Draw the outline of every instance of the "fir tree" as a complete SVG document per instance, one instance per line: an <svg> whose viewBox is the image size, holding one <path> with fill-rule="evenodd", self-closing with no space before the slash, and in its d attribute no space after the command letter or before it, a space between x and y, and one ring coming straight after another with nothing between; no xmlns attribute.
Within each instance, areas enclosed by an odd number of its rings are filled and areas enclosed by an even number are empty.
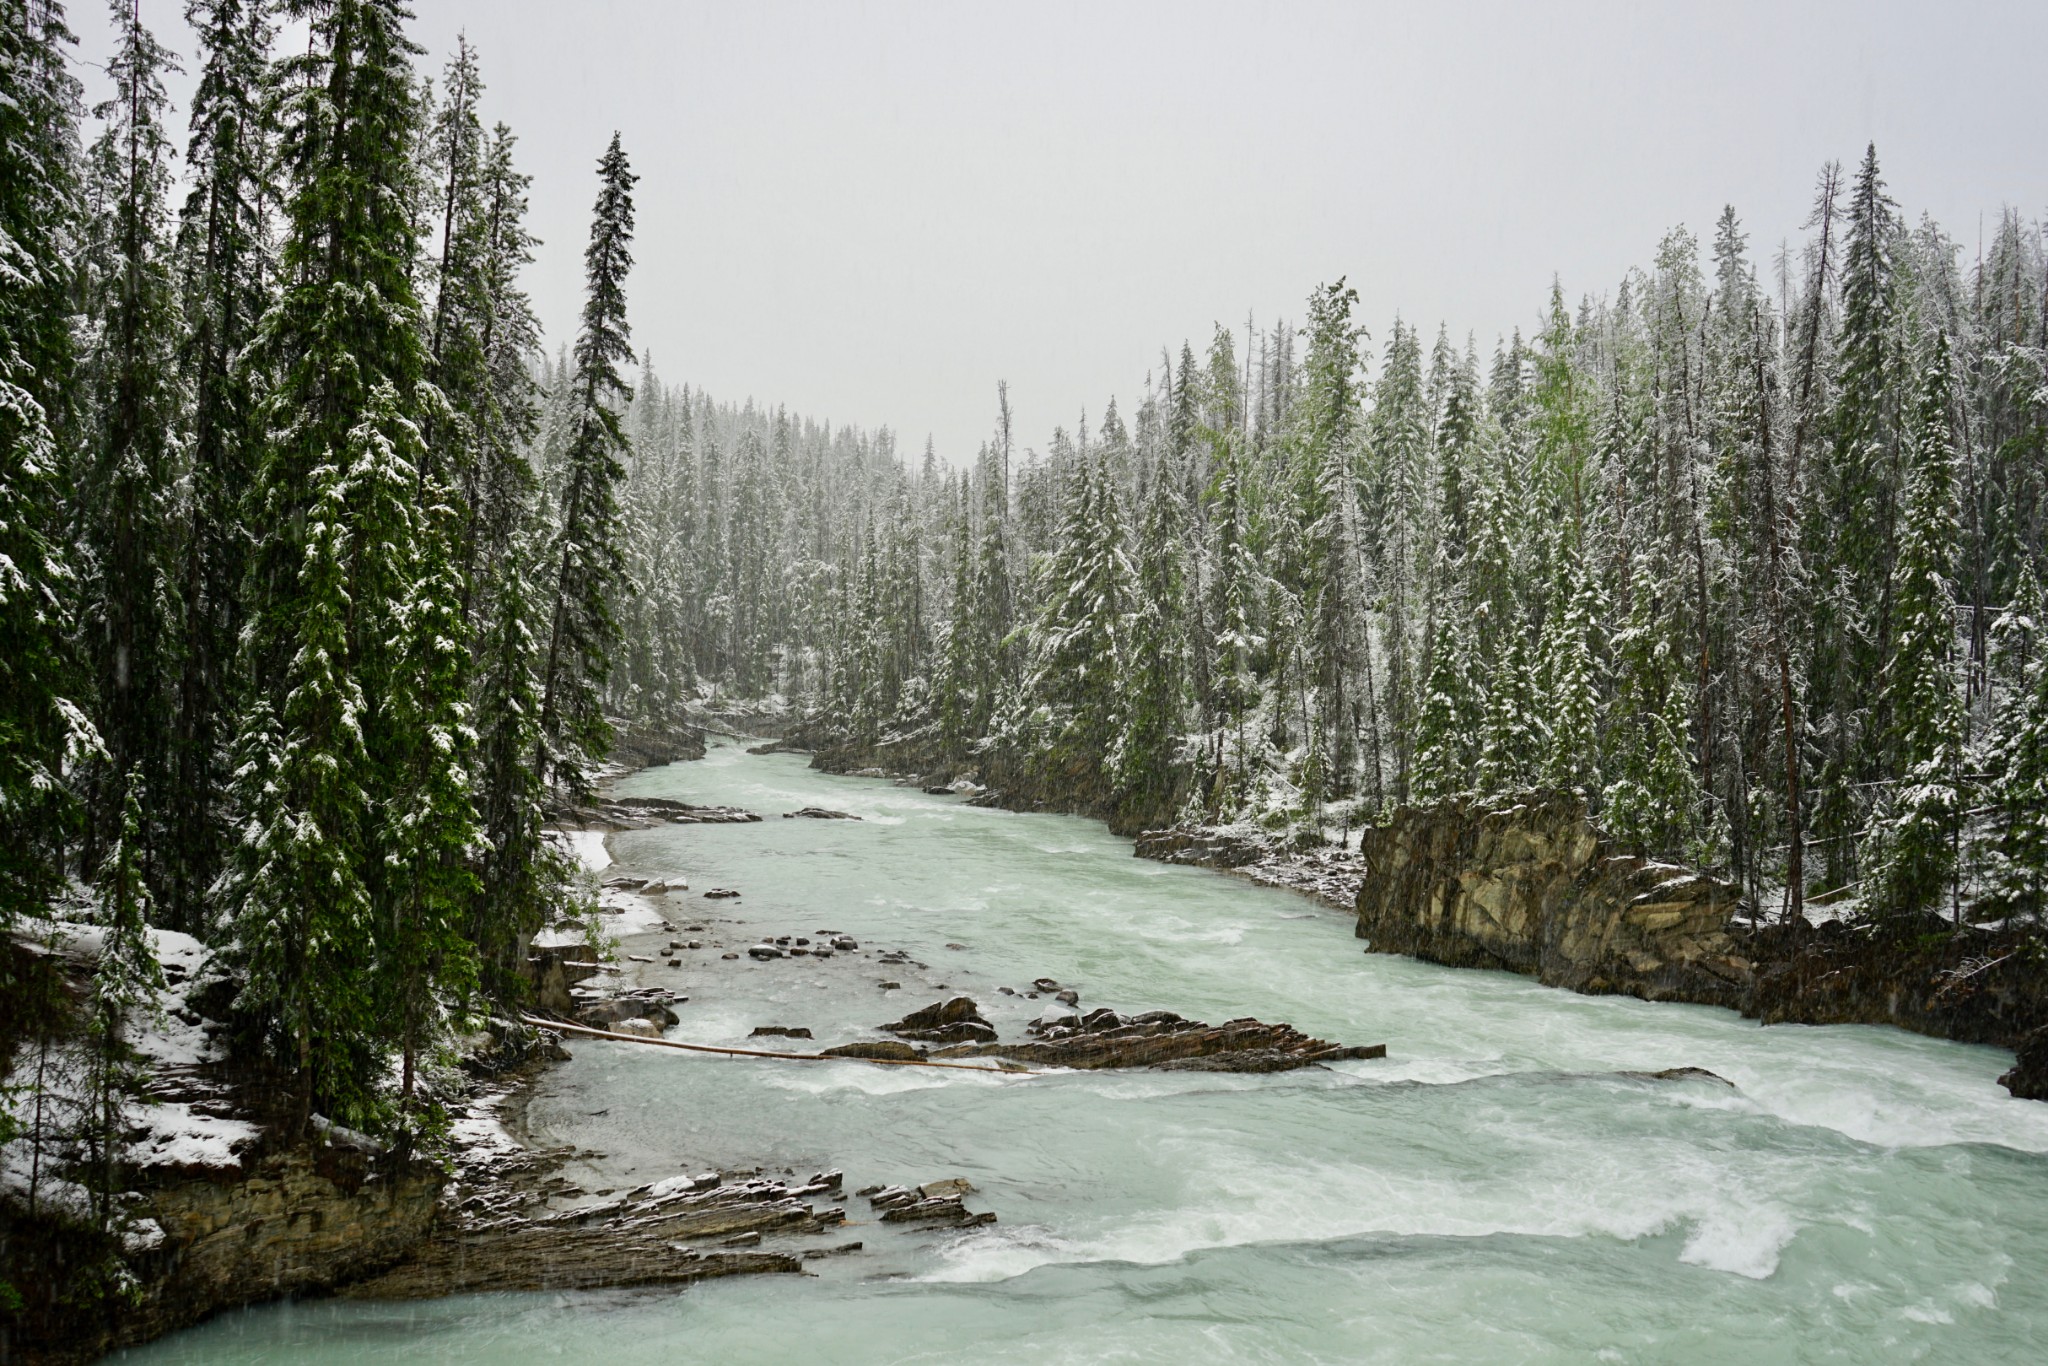
<svg viewBox="0 0 2048 1366"><path fill-rule="evenodd" d="M634 220L632 189L636 181L615 133L599 164L600 187L586 257L586 298L575 353L573 430L564 459L559 522L552 551L554 587L551 624L543 669L537 764L552 784L579 798L589 790L592 769L610 748L611 728L600 706L617 631L611 601L623 571L617 491L628 446L617 406L632 394L619 369L633 360L623 284L630 267Z"/></svg>
<svg viewBox="0 0 2048 1366"><path fill-rule="evenodd" d="M1182 533L1181 490L1163 468L1154 480L1139 543L1128 646L1129 658L1121 736L1117 739L1113 766L1124 806L1157 823L1161 799L1173 789L1179 738L1186 721L1182 692L1187 674L1183 633L1173 606L1183 598L1184 582L1177 545Z"/></svg>
<svg viewBox="0 0 2048 1366"><path fill-rule="evenodd" d="M68 767L98 750L98 736L77 701L84 691L70 643L76 586L65 545L59 488L60 436L68 414L72 354L66 293L77 206L76 85L65 68L64 50L71 40L61 6L44 0L9 0L0 6L0 641L0 823L0 933L23 915L39 915L58 880L75 806L63 778Z"/></svg>
<svg viewBox="0 0 2048 1366"><path fill-rule="evenodd" d="M252 544L251 529L240 513L255 471L256 374L243 353L269 303L271 187L267 170L271 129L266 112L267 54L272 35L270 6L252 0L195 0L186 11L200 43L200 72L192 103L187 161L192 184L181 212L177 240L183 332L179 353L180 375L190 404L185 455L190 483L179 572L180 664L176 698L174 795L164 803L172 831L161 909L173 926L199 934L207 927L206 895L227 858L221 798L229 782L234 718L244 701L234 663L244 616L243 594Z"/></svg>
<svg viewBox="0 0 2048 1366"><path fill-rule="evenodd" d="M1484 723L1485 699L1477 683L1471 652L1472 627L1460 595L1454 591L1440 602L1438 623L1430 638L1417 731L1412 792L1415 799L1427 804L1474 789L1478 776L1478 744Z"/></svg>
<svg viewBox="0 0 2048 1366"><path fill-rule="evenodd" d="M371 902L362 875L367 835L362 691L348 668L348 487L337 464L313 470L316 500L306 511L305 549L291 599L297 615L296 645L273 692L280 702L273 714L269 694L260 692L240 725L235 805L245 815L238 864L228 888L232 934L244 979L237 1006L261 1023L273 1052L298 1079L298 1122L303 1126L317 1101L358 1122L371 1111L375 1010L365 979L371 960Z"/></svg>
<svg viewBox="0 0 2048 1366"><path fill-rule="evenodd" d="M1598 584L1575 545L1569 543L1557 553L1558 579L1552 586L1551 605L1539 647L1538 674L1545 727L1539 778L1545 785L1570 790L1599 791L1598 748L1601 690L1592 637L1599 620Z"/></svg>
<svg viewBox="0 0 2048 1366"><path fill-rule="evenodd" d="M95 716L109 756L96 784L100 830L109 835L124 820L123 784L143 789L131 854L153 886L160 884L166 840L159 821L169 812L172 789L169 746L178 607L173 504L184 404L174 354L180 328L168 231L172 149L162 122L168 106L160 75L177 66L139 21L133 1L113 0L118 42L108 68L116 94L94 111L105 129L89 152L87 192L94 228L88 243L82 287L92 304L82 362L89 420L79 492L80 542L87 548L84 628L95 667Z"/></svg>
<svg viewBox="0 0 2048 1366"><path fill-rule="evenodd" d="M254 345L274 379L257 417L265 433L251 511L263 530L252 570L245 666L258 684L240 725L238 803L247 828L229 898L239 950L249 972L241 999L298 1081L298 1124L305 1124L317 1104L366 1124L378 1113L380 1057L395 1031L374 993L378 923L397 902L385 825L376 811L376 792L415 743L396 694L410 683L399 663L399 618L419 564L417 422L426 357L410 269L415 257L411 147L418 114L403 8L392 0L335 0L305 5L313 42L286 64L291 87L281 148L292 179L282 264L287 286L262 321Z"/></svg>
<svg viewBox="0 0 2048 1366"><path fill-rule="evenodd" d="M2013 913L2039 918L2048 910L2048 651L2042 648L2041 624L2048 619L2048 604L2030 560L2024 564L2013 598L2001 621L2004 652L2012 662L2013 695L2004 710L1993 750L1994 771L1991 788L1995 832L1991 839L1992 895Z"/></svg>
<svg viewBox="0 0 2048 1366"><path fill-rule="evenodd" d="M1925 368L1904 511L1901 548L1892 591L1896 632L1883 683L1898 780L1875 833L1876 857L1871 860L1874 903L1886 913L1917 912L1935 905L1955 874L1957 833L1965 801L1961 786L1964 721L1955 659L1956 636L1951 578L1959 533L1954 503L1952 416L1953 360L1946 334L1940 334Z"/></svg>
<svg viewBox="0 0 2048 1366"><path fill-rule="evenodd" d="M147 1078L144 1059L131 1042L131 1031L158 1013L158 995L165 982L147 930L154 909L142 866L144 819L136 781L125 784L121 819L98 873L96 892L100 945L85 1016L86 1069L85 1073L84 1162L95 1224L104 1232L113 1229L119 1212L114 1199L124 1187L121 1158L127 1142L126 1110L130 1101L139 1095Z"/></svg>

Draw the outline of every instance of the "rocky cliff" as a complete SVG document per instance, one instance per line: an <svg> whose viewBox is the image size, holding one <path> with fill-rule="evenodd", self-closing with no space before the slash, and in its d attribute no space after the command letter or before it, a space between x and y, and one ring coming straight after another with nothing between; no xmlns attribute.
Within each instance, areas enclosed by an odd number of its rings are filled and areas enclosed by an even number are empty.
<svg viewBox="0 0 2048 1366"><path fill-rule="evenodd" d="M0 1319L0 1360L39 1363L78 1363L189 1325L221 1310L282 1296L324 1291L391 1265L418 1244L430 1229L444 1177L432 1167L389 1168L349 1148L320 1146L273 1153L235 1167L170 1176L147 1183L130 1197L142 1228L162 1231L122 1248L75 1224L48 1219L5 1218L0 1248L20 1301Z"/></svg>
<svg viewBox="0 0 2048 1366"><path fill-rule="evenodd" d="M1356 933L1375 951L1403 953L1446 964L1507 969L1574 990L1728 1006L1768 1023L1883 1023L1938 1037L2017 1048L2020 1060L2003 1081L2015 1095L2048 1099L2048 961L2032 926L1954 924L1934 916L1895 918L1876 923L1754 925L1740 918L1737 889L1711 876L1622 853L1599 833L1577 796L1534 792L1507 804L1451 801L1426 809L1403 809L1364 836L1356 865Z"/></svg>
<svg viewBox="0 0 2048 1366"><path fill-rule="evenodd" d="M1401 953L1452 965L1501 968L1577 991L1742 1006L1755 967L1738 942L1733 917L1739 901L1735 888L1707 875L1617 852L1596 831L1581 800L1565 794L1532 794L1508 806L1455 800L1424 810L1404 808L1362 838L1357 933L1373 950Z"/></svg>

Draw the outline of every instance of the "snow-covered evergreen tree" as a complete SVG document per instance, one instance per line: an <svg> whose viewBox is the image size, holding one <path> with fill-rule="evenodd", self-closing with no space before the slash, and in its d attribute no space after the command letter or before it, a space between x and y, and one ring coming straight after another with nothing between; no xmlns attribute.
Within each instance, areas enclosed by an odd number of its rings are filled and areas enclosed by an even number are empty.
<svg viewBox="0 0 2048 1366"><path fill-rule="evenodd" d="M1884 677L1885 712L1895 730L1890 744L1897 784L1885 797L1869 863L1874 884L1872 900L1883 911L1902 914L1936 906L1952 883L1965 798L1962 790L1964 718L1956 657L1955 611L1951 583L1959 526L1954 505L1952 351L1945 334L1939 334L1924 368L1901 524L1901 546L1892 589L1894 644Z"/></svg>
<svg viewBox="0 0 2048 1366"><path fill-rule="evenodd" d="M585 256L586 297L575 353L573 430L562 464L559 520L551 550L553 589L552 616L543 668L537 763L552 784L577 797L588 792L593 768L610 748L611 728L600 706L617 631L612 604L623 571L618 496L628 442L621 425L619 405L632 396L620 368L633 362L624 291L634 227L632 192L635 181L616 132L599 163L600 188Z"/></svg>

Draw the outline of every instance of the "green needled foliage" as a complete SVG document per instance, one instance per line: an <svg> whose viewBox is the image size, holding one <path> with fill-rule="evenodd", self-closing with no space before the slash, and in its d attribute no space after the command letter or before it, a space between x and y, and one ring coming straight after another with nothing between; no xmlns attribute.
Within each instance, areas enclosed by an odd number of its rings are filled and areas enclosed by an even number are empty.
<svg viewBox="0 0 2048 1366"><path fill-rule="evenodd" d="M619 406L633 395L620 370L633 361L623 283L632 263L634 177L615 133L599 165L600 188L586 254L586 299L574 355L571 432L560 475L560 516L551 551L554 585L551 625L544 664L537 765L551 782L576 798L588 794L592 771L608 751L612 733L601 704L618 631L612 607L624 570L618 496L629 444L621 423Z"/></svg>

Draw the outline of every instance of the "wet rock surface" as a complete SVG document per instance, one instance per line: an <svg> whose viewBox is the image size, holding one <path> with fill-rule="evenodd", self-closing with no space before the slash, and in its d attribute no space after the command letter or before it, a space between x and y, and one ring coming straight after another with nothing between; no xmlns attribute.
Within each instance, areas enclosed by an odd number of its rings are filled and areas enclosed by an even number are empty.
<svg viewBox="0 0 2048 1366"><path fill-rule="evenodd" d="M405 1262L382 1274L349 1286L341 1293L350 1298L415 1299L461 1293L583 1289L673 1284L726 1275L801 1270L799 1252L701 1250L695 1243L758 1244L763 1234L806 1236L836 1229L846 1218L837 1205L814 1206L809 1200L839 1191L839 1173L822 1173L799 1185L755 1177L727 1183L717 1175L673 1178L612 1199L565 1209L549 1209L544 1187L520 1178L551 1165L546 1156L496 1164L467 1164L462 1203L444 1212L440 1227Z"/></svg>
<svg viewBox="0 0 2048 1366"><path fill-rule="evenodd" d="M1329 1061L1384 1057L1385 1045L1345 1046L1307 1036L1285 1024L1270 1024L1244 1017L1216 1027L1162 1010L1125 1016L1103 1007L1082 1016L1070 1007L1053 1007L1026 1027L1038 1037L1031 1041L1001 1043L969 997L955 997L912 1013L884 1029L943 1045L928 1053L934 1061L994 1056L1027 1063L1084 1069L1139 1067L1256 1073L1284 1071ZM855 1056L836 1050L826 1050L838 1056Z"/></svg>
<svg viewBox="0 0 2048 1366"><path fill-rule="evenodd" d="M971 1212L965 1207L964 1198L976 1189L963 1178L952 1178L915 1187L894 1186L868 1189L862 1193L877 1213L882 1223L917 1224L953 1228L979 1227L997 1223L995 1212Z"/></svg>
<svg viewBox="0 0 2048 1366"><path fill-rule="evenodd" d="M2048 1101L2048 1025L2034 1030L2020 1040L2017 1048L2015 1065L1998 1079L2015 1098Z"/></svg>
<svg viewBox="0 0 2048 1366"><path fill-rule="evenodd" d="M949 1044L972 1042L993 1042L997 1037L997 1031L980 1013L975 1002L964 996L957 997L914 1011L897 1021L881 1026L883 1030L923 1042Z"/></svg>
<svg viewBox="0 0 2048 1366"><path fill-rule="evenodd" d="M796 811L783 813L783 819L798 819L837 820L860 821L861 817L846 812L814 807L805 807Z"/></svg>
<svg viewBox="0 0 2048 1366"><path fill-rule="evenodd" d="M552 815L552 821L565 827L608 830L646 829L662 823L684 825L760 823L762 816L738 808L719 806L701 806L665 798L625 796L605 796L590 804L557 810Z"/></svg>

